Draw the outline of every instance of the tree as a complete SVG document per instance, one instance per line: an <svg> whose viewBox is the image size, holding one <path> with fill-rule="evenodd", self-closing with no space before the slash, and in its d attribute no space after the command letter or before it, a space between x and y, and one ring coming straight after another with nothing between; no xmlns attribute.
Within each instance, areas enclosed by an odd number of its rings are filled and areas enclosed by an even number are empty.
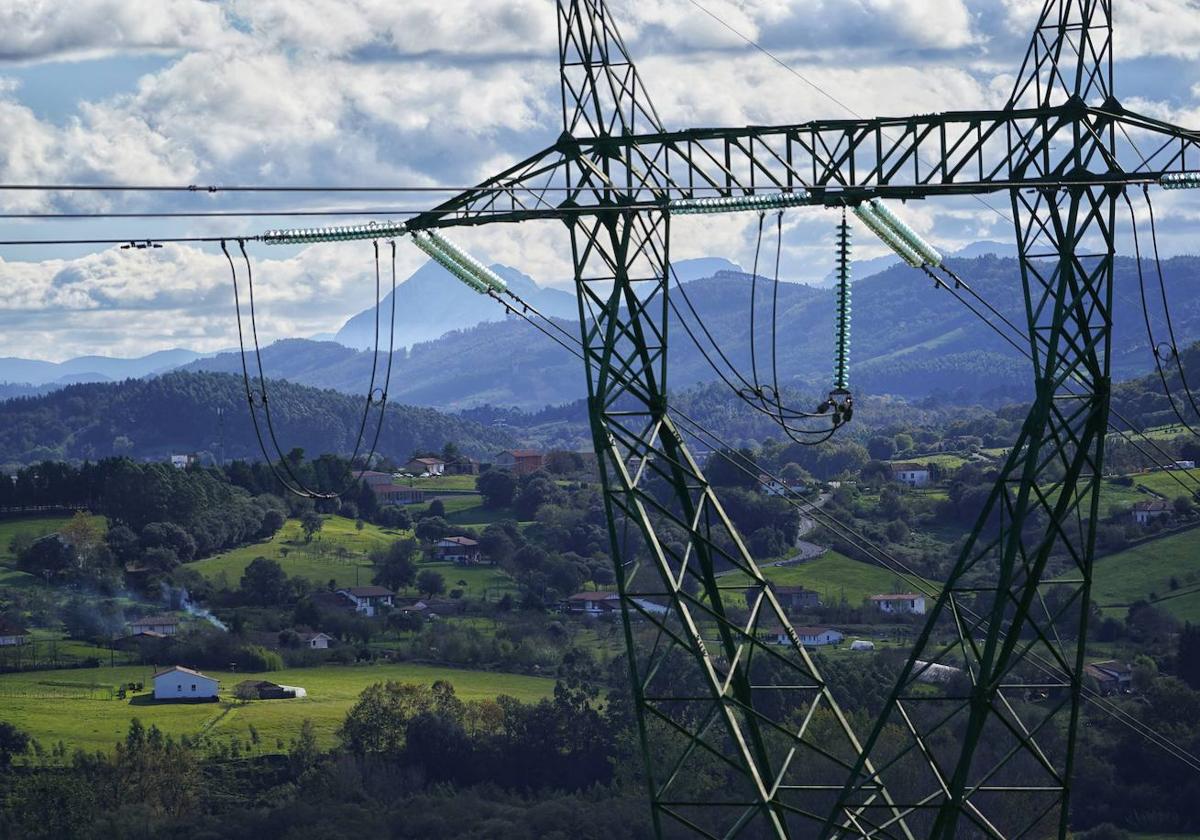
<svg viewBox="0 0 1200 840"><path fill-rule="evenodd" d="M286 522L286 515L281 511L273 508L265 511L259 532L259 536L263 538L269 538L275 535L283 526Z"/></svg>
<svg viewBox="0 0 1200 840"><path fill-rule="evenodd" d="M407 530L412 528L412 520L409 511L401 506L393 505L386 505L376 513L375 520L380 526L400 530Z"/></svg>
<svg viewBox="0 0 1200 840"><path fill-rule="evenodd" d="M305 538L305 543L310 543L316 533L322 529L324 520L319 514L314 511L308 511L303 516L301 520L301 525Z"/></svg>
<svg viewBox="0 0 1200 840"><path fill-rule="evenodd" d="M512 504L517 488L516 481L510 473L504 470L491 469L481 474L476 478L476 489L483 498L483 506L490 509L506 507Z"/></svg>
<svg viewBox="0 0 1200 840"><path fill-rule="evenodd" d="M278 562L261 556L254 559L247 567L240 580L240 589L244 596L252 603L264 606L278 605L286 601L288 594L288 583L286 574Z"/></svg>
<svg viewBox="0 0 1200 840"><path fill-rule="evenodd" d="M545 505L554 503L564 495L555 483L543 474L536 474L528 478L523 484L514 502L514 506L518 519L525 520L533 519L537 513L538 509Z"/></svg>
<svg viewBox="0 0 1200 840"><path fill-rule="evenodd" d="M196 553L196 541L190 534L177 524L167 521L161 521L148 523L142 530L140 538L141 544L144 549L160 548L167 548L173 551L180 560L185 562L194 558Z"/></svg>
<svg viewBox="0 0 1200 840"><path fill-rule="evenodd" d="M417 570L414 559L419 547L415 539L405 538L393 542L386 552L375 559L376 571L373 577L373 583L397 591L406 589L415 582Z"/></svg>
<svg viewBox="0 0 1200 840"><path fill-rule="evenodd" d="M444 502L440 499L435 499L430 502L427 511L429 516L445 518L446 513Z"/></svg>
<svg viewBox="0 0 1200 840"><path fill-rule="evenodd" d="M421 571L417 576L416 583L419 592L425 593L430 597L443 593L445 590L445 583L444 576L440 573L433 570L427 569Z"/></svg>
<svg viewBox="0 0 1200 840"><path fill-rule="evenodd" d="M397 753L405 744L407 723L417 715L434 709L433 691L427 686L388 681L370 686L362 692L338 731L339 738L350 751L357 754L378 753Z"/></svg>
<svg viewBox="0 0 1200 840"><path fill-rule="evenodd" d="M24 754L29 746L30 738L26 733L9 723L0 720L0 771L6 770L10 767L13 758Z"/></svg>
<svg viewBox="0 0 1200 840"><path fill-rule="evenodd" d="M1179 636L1176 660L1176 670L1179 677L1194 689L1200 690L1200 626L1187 623Z"/></svg>
<svg viewBox="0 0 1200 840"><path fill-rule="evenodd" d="M447 521L443 517L432 516L423 519L416 524L415 533L418 539L427 542L434 542L446 536L453 530Z"/></svg>
<svg viewBox="0 0 1200 840"><path fill-rule="evenodd" d="M896 447L894 439L883 436L875 436L868 441L867 448L869 453L872 458L880 461L886 461L891 459L894 455L896 451Z"/></svg>

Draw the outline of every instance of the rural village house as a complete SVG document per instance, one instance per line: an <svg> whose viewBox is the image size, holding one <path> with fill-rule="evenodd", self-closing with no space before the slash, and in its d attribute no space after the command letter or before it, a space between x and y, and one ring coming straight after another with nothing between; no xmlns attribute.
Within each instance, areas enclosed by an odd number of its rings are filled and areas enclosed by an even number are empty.
<svg viewBox="0 0 1200 840"><path fill-rule="evenodd" d="M926 610L926 601L923 595L912 593L904 593L900 594L881 594L871 596L869 600L872 604L881 614L896 615L924 615Z"/></svg>
<svg viewBox="0 0 1200 840"><path fill-rule="evenodd" d="M311 650L327 650L333 637L321 632L304 632L298 634L303 644Z"/></svg>
<svg viewBox="0 0 1200 840"><path fill-rule="evenodd" d="M368 617L374 617L381 606L393 607L394 592L384 587L373 585L343 588L336 591L352 600L356 611Z"/></svg>
<svg viewBox="0 0 1200 840"><path fill-rule="evenodd" d="M821 606L821 601L819 595L816 591L800 586L773 586L773 591L783 608L787 611L794 611L817 608Z"/></svg>
<svg viewBox="0 0 1200 840"><path fill-rule="evenodd" d="M0 618L0 647L16 646L28 643L29 639L28 631L20 625L6 619Z"/></svg>
<svg viewBox="0 0 1200 840"><path fill-rule="evenodd" d="M1097 681L1099 692L1103 695L1109 695L1128 692L1131 688L1133 668L1130 664L1114 660L1110 660L1086 665L1084 671L1085 675Z"/></svg>
<svg viewBox="0 0 1200 840"><path fill-rule="evenodd" d="M179 666L173 666L153 674L154 696L156 700L217 700L219 681L192 669Z"/></svg>
<svg viewBox="0 0 1200 840"><path fill-rule="evenodd" d="M1133 506L1132 515L1135 522L1140 525L1148 525L1152 520L1171 513L1172 507L1166 500L1137 501Z"/></svg>
<svg viewBox="0 0 1200 840"><path fill-rule="evenodd" d="M179 620L173 616L163 615L155 615L132 620L129 625L130 635L152 633L164 636L172 636L178 634Z"/></svg>
<svg viewBox="0 0 1200 840"><path fill-rule="evenodd" d="M501 452L496 459L495 464L497 468L507 470L519 476L528 475L541 469L543 465L543 454L537 450L521 449Z"/></svg>
<svg viewBox="0 0 1200 840"><path fill-rule="evenodd" d="M421 475L439 476L445 474L446 463L442 459L433 457L421 457L410 460L405 466L404 470L412 474Z"/></svg>
<svg viewBox="0 0 1200 840"><path fill-rule="evenodd" d="M437 554L441 559L453 562L459 565L468 566L480 564L482 558L482 554L477 541L466 536L451 536L440 540L437 544Z"/></svg>
<svg viewBox="0 0 1200 840"><path fill-rule="evenodd" d="M914 463L893 463L891 467L893 479L914 488L929 486L931 479L931 474L928 466Z"/></svg>
<svg viewBox="0 0 1200 840"><path fill-rule="evenodd" d="M562 605L566 612L576 614L581 614L593 617L608 613L619 611L620 607L619 595L615 592L589 592L576 593L567 598Z"/></svg>
<svg viewBox="0 0 1200 840"><path fill-rule="evenodd" d="M794 629L801 644L807 647L816 647L840 644L844 639L844 634L832 628L822 627L796 626ZM791 643L790 638L785 629L780 626L767 631L767 638L770 643L778 645L787 645Z"/></svg>

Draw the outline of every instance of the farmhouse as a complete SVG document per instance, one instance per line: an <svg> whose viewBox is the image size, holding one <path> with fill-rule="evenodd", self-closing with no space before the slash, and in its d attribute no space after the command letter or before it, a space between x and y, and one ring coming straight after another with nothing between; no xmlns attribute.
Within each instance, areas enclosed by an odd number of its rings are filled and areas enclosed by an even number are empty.
<svg viewBox="0 0 1200 840"><path fill-rule="evenodd" d="M930 483L931 477L929 466L915 463L893 463L891 467L893 480L907 485L914 488L925 487Z"/></svg>
<svg viewBox="0 0 1200 840"><path fill-rule="evenodd" d="M1114 660L1110 660L1086 665L1084 669L1085 674L1095 680L1102 695L1126 693L1131 689L1133 667L1129 664Z"/></svg>
<svg viewBox="0 0 1200 840"><path fill-rule="evenodd" d="M840 644L844 639L844 634L832 628L820 627L797 626L794 629L801 644L807 647L816 647ZM791 643L790 637L784 628L777 627L767 631L767 639L769 643L780 645L787 645Z"/></svg>
<svg viewBox="0 0 1200 840"><path fill-rule="evenodd" d="M537 450L521 449L501 452L497 457L495 463L496 468L507 470L519 476L527 475L542 469L543 463L543 454Z"/></svg>
<svg viewBox="0 0 1200 840"><path fill-rule="evenodd" d="M761 473L758 477L759 486L762 493L770 497L785 497L801 495L805 487L803 481L793 481L772 477Z"/></svg>
<svg viewBox="0 0 1200 840"><path fill-rule="evenodd" d="M375 585L350 587L336 590L341 594L352 600L356 611L368 617L374 617L379 607L384 606L393 607L394 592L384 587Z"/></svg>
<svg viewBox="0 0 1200 840"><path fill-rule="evenodd" d="M329 648L332 637L324 633L318 632L304 632L298 634L303 644L310 649L315 650L325 650Z"/></svg>
<svg viewBox="0 0 1200 840"><path fill-rule="evenodd" d="M437 544L437 553L441 559L450 561L459 565L468 566L480 564L482 556L479 544L476 540L463 536L451 536L440 540Z"/></svg>
<svg viewBox="0 0 1200 840"><path fill-rule="evenodd" d="M1170 513L1171 505L1163 500L1138 501L1133 505L1132 514L1134 521L1140 525L1147 525L1153 520Z"/></svg>
<svg viewBox="0 0 1200 840"><path fill-rule="evenodd" d="M810 609L821 607L821 601L818 593L802 586L774 586L773 590L782 607L788 611Z"/></svg>
<svg viewBox="0 0 1200 840"><path fill-rule="evenodd" d="M371 470L365 470L360 475L361 481L369 487L381 485L389 485L393 483L393 476L391 473Z"/></svg>
<svg viewBox="0 0 1200 840"><path fill-rule="evenodd" d="M328 591L317 591L310 596L310 600L317 609L338 612L352 612L357 610L357 601L339 591L332 592Z"/></svg>
<svg viewBox="0 0 1200 840"><path fill-rule="evenodd" d="M180 666L173 666L153 674L154 696L156 700L217 700L219 681L197 671Z"/></svg>
<svg viewBox="0 0 1200 840"><path fill-rule="evenodd" d="M897 615L911 614L918 615L924 615L926 610L926 601L923 595L912 593L905 593L901 594L881 594L871 596L869 600L876 609L882 614Z"/></svg>
<svg viewBox="0 0 1200 840"><path fill-rule="evenodd" d="M460 456L446 463L445 468L445 473L449 475L478 475L480 471L480 464L478 460L464 456Z"/></svg>
<svg viewBox="0 0 1200 840"><path fill-rule="evenodd" d="M129 625L130 634L135 635L145 633L153 633L163 636L172 636L178 634L179 620L173 616L163 615L154 615L132 620Z"/></svg>
<svg viewBox="0 0 1200 840"><path fill-rule="evenodd" d="M411 460L406 464L404 470L412 474L419 475L439 476L445 474L446 462L439 458L431 457L418 457Z"/></svg>
<svg viewBox="0 0 1200 840"><path fill-rule="evenodd" d="M620 607L619 595L615 592L593 592L589 591L574 594L565 600L561 605L564 610L569 613L586 615L592 617L619 611Z"/></svg>
<svg viewBox="0 0 1200 840"><path fill-rule="evenodd" d="M6 619L0 618L0 647L16 646L26 644L29 640L29 635L27 630L23 627L13 622Z"/></svg>

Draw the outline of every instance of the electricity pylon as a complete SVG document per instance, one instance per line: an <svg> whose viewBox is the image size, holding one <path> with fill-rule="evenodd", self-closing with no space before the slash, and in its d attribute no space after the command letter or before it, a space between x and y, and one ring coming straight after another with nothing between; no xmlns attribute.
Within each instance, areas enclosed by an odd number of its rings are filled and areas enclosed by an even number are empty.
<svg viewBox="0 0 1200 840"><path fill-rule="evenodd" d="M1066 837L1110 384L1111 305L1116 201L1132 186L1200 186L1200 134L1125 110L1113 93L1111 3L1106 0L1047 0L1007 107L894 118L828 120L781 126L667 130L660 122L603 0L557 0L564 131L555 144L405 225L408 232L465 225L561 218L570 230L595 449L598 453L653 816L659 835L680 826L708 837ZM860 743L668 413L667 369L671 215L803 204L851 208L871 199L915 199L1008 192L1019 249L1036 396L1016 444L880 716ZM789 644L764 645L765 630Z"/></svg>

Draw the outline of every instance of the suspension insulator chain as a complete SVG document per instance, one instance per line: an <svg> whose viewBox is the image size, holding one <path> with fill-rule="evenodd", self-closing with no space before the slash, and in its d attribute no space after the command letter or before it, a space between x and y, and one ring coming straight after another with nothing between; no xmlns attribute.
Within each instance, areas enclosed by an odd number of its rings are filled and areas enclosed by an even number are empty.
<svg viewBox="0 0 1200 840"><path fill-rule="evenodd" d="M849 368L851 313L851 264L850 260L851 232L844 208L837 232L837 258L836 267L837 285L836 298L837 314L834 383L834 391L846 391L849 387Z"/></svg>

